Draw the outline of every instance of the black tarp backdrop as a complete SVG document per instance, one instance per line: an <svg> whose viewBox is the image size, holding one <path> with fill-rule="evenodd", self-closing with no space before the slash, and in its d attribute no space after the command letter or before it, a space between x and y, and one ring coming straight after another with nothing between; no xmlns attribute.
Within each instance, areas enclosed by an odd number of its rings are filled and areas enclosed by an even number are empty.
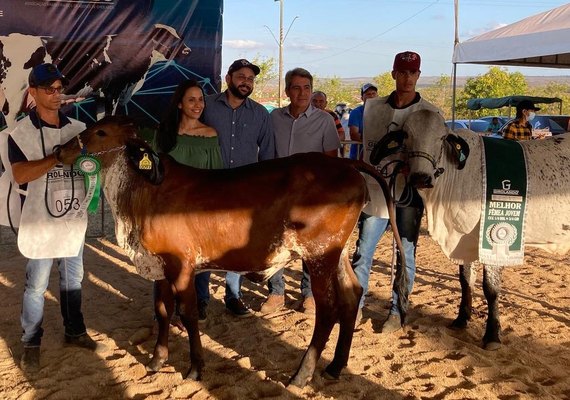
<svg viewBox="0 0 570 400"><path fill-rule="evenodd" d="M8 125L26 109L26 85L30 68L42 62L54 62L70 80L66 94L70 96L70 104L63 108L69 114L89 124L105 113L126 114L135 118L143 126L156 126L175 87L181 80L192 78L200 81L208 94L219 90L220 86L223 0L60 0L56 1L0 0L0 82L2 89L0 100Z"/></svg>

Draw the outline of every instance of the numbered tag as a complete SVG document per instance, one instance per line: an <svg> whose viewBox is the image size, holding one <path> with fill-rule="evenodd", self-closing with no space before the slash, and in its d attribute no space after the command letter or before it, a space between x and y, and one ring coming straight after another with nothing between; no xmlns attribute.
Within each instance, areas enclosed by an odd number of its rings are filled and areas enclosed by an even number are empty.
<svg viewBox="0 0 570 400"><path fill-rule="evenodd" d="M69 208L69 215L70 217L76 213L72 213L80 208L80 202L84 197L84 189L80 183L79 188L76 187L72 196L72 190L60 190L52 191L50 209L53 214L57 216L64 214Z"/></svg>

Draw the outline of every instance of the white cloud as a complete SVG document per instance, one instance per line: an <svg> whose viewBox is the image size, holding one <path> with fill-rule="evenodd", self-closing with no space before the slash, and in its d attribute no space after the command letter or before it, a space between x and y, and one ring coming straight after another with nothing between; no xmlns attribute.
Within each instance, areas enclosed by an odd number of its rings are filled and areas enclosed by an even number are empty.
<svg viewBox="0 0 570 400"><path fill-rule="evenodd" d="M240 39L236 40L227 40L223 42L226 47L237 49L258 49L264 47L263 43L252 40L243 40Z"/></svg>
<svg viewBox="0 0 570 400"><path fill-rule="evenodd" d="M286 44L286 46L290 48L304 51L319 52L324 51L329 49L329 47L327 46L315 44L305 43L294 43L290 44Z"/></svg>

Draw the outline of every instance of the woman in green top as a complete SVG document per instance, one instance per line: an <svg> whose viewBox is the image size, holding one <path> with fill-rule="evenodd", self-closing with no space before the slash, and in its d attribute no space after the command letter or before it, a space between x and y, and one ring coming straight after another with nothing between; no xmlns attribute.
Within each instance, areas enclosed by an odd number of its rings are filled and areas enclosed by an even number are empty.
<svg viewBox="0 0 570 400"><path fill-rule="evenodd" d="M156 147L159 152L169 153L177 162L197 168L212 169L219 169L223 168L220 148L218 143L217 132L213 128L206 125L200 120L205 106L203 90L195 80L186 80L179 84L173 96L164 118L160 123L156 140Z"/></svg>
<svg viewBox="0 0 570 400"><path fill-rule="evenodd" d="M203 90L195 80L186 80L178 85L165 115L159 126L158 132L155 141L155 148L160 152L167 153L180 163L197 168L210 169L222 169L223 164L216 130L204 124L201 119L205 106ZM195 284L197 295L199 320L203 322L206 318L206 309L209 299L209 284L210 272L204 272L196 275ZM155 281L155 292L158 287Z"/></svg>

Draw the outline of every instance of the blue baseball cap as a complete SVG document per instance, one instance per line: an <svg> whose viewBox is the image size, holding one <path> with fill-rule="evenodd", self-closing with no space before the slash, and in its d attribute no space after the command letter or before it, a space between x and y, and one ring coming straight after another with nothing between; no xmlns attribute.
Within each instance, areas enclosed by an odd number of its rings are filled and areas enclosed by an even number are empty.
<svg viewBox="0 0 570 400"><path fill-rule="evenodd" d="M55 65L49 63L46 63L35 66L31 71L29 76L28 81L30 87L50 86L54 82L58 80L62 80L62 84L66 85L68 81Z"/></svg>

